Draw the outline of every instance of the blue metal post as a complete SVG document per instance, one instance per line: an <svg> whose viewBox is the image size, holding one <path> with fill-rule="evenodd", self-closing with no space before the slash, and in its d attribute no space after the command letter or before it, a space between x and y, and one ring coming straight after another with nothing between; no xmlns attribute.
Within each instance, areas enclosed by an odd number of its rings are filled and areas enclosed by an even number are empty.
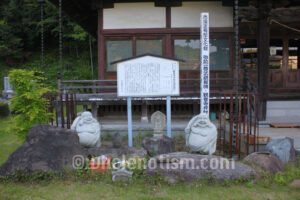
<svg viewBox="0 0 300 200"><path fill-rule="evenodd" d="M131 147L133 146L132 131L132 110L131 101L131 97L128 97L127 100L127 106L128 122L128 146Z"/></svg>
<svg viewBox="0 0 300 200"><path fill-rule="evenodd" d="M169 96L168 95L166 100L167 100L166 104L167 102L167 135L170 139L171 137L171 97Z"/></svg>

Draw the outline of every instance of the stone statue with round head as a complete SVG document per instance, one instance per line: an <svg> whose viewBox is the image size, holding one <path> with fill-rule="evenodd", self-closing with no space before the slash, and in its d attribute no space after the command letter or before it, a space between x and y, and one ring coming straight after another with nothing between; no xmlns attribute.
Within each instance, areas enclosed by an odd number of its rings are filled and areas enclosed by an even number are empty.
<svg viewBox="0 0 300 200"><path fill-rule="evenodd" d="M188 124L188 125L185 130L186 136L186 144L190 149L191 152L206 152L210 155L212 155L216 150L217 131L216 127L210 120L207 114L202 113L192 118Z"/></svg>
<svg viewBox="0 0 300 200"><path fill-rule="evenodd" d="M100 126L99 122L95 119L93 117L91 113L86 111L79 116L75 119L71 127L71 129L75 130L77 133L79 137L80 144L86 147L100 147L101 145L101 137Z"/></svg>

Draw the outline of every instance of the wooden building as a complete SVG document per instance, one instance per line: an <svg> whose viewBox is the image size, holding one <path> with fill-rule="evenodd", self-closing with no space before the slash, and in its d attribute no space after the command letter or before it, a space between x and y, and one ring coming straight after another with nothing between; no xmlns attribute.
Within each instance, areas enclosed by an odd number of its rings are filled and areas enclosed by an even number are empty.
<svg viewBox="0 0 300 200"><path fill-rule="evenodd" d="M110 62L147 53L181 59L186 61L180 64L181 92L182 96L197 96L199 92L199 63L200 53L199 40L200 12L210 12L211 92L249 92L249 85L253 85L250 92L257 91L259 95L259 118L265 121L267 113L267 101L272 100L297 100L300 96L300 66L299 62L300 48L300 30L300 0L238 0L239 7L234 7L235 0L211 0L201 1L169 0L153 1L149 0L139 1L115 0L62 0L62 9L98 41L98 82L92 82L102 85L104 90L99 93L112 93L113 80L116 80L116 66ZM238 28L240 44L235 44L235 28ZM240 53L237 60L235 52L236 45ZM58 6L58 0L49 0L54 4ZM237 13L239 18L234 18ZM238 19L237 26L234 22ZM110 80L105 82L100 80ZM236 59L239 63L235 63Z"/></svg>

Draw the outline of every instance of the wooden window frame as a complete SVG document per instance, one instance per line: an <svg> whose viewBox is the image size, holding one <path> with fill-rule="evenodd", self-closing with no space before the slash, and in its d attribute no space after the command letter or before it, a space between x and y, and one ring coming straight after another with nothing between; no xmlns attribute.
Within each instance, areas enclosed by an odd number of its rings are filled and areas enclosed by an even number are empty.
<svg viewBox="0 0 300 200"><path fill-rule="evenodd" d="M232 65L233 59L232 61L233 49L233 43L232 36L231 34L221 33L210 33L210 38L213 39L228 39L229 43L229 69L219 70L210 70L213 72L228 72L232 73ZM199 35L178 35L174 34L172 37L172 57L174 57L174 50L175 52L174 45L174 41L177 39L200 39ZM191 72L196 70L190 69L191 70L184 69L180 69L180 71L185 72Z"/></svg>
<svg viewBox="0 0 300 200"><path fill-rule="evenodd" d="M135 56L136 56L136 41L139 40L162 40L162 55L165 55L166 50L165 46L166 46L165 36L161 35L152 36L144 35L132 35L130 36L110 36L104 37L105 49L104 53L105 61L104 67L105 73L110 74L114 74L117 72L115 71L107 71L108 66L107 59L107 42L110 41L118 41L131 40L132 44L132 55Z"/></svg>
<svg viewBox="0 0 300 200"><path fill-rule="evenodd" d="M103 30L104 41L105 45L104 52L104 70L106 74L111 75L116 74L116 72L107 72L107 41L116 40L132 40L133 56L136 55L136 40L141 39L162 39L162 50L163 56L174 57L174 39L199 39L200 32L199 28L158 28L156 29L115 29L111 30L109 29ZM214 39L229 39L229 64L230 68L227 70L212 70L212 72L221 73L228 73L228 71L231 76L233 73L233 28L210 28L210 37ZM180 70L180 72L191 72L196 70Z"/></svg>

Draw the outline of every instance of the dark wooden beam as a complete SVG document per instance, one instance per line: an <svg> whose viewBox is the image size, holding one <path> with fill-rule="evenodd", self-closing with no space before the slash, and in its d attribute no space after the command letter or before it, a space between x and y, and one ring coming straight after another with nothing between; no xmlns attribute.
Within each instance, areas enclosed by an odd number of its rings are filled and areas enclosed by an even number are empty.
<svg viewBox="0 0 300 200"><path fill-rule="evenodd" d="M234 5L234 1L232 0L222 0L222 4L223 6L232 7ZM248 6L250 2L250 0L239 0L239 6Z"/></svg>
<svg viewBox="0 0 300 200"><path fill-rule="evenodd" d="M166 26L167 28L171 28L171 7L166 7Z"/></svg>
<svg viewBox="0 0 300 200"><path fill-rule="evenodd" d="M106 35L123 35L142 34L148 35L161 34L176 34L193 35L201 33L199 28L146 28L144 29L107 29L103 30L103 34ZM218 28L210 28L210 32L215 33L231 33L233 32L233 28L227 27L222 27Z"/></svg>
<svg viewBox="0 0 300 200"><path fill-rule="evenodd" d="M98 9L98 79L100 80L104 80L105 78L104 73L105 75L105 70L104 66L105 60L105 48L103 32L103 9L99 8L101 9Z"/></svg>
<svg viewBox="0 0 300 200"><path fill-rule="evenodd" d="M260 18L257 22L257 41L258 53L257 57L258 63L257 62L258 81L257 85L258 85L259 98L258 107L258 118L261 122L262 121L266 119L266 103L268 98L268 94L269 70L269 59L270 49L269 51L270 43L270 29L268 21L268 12L266 12L268 8L270 8L268 5L260 7L264 10L260 13Z"/></svg>
<svg viewBox="0 0 300 200"><path fill-rule="evenodd" d="M298 40L297 49L298 47L297 53L297 57L298 61L297 66L298 70L300 70L300 43Z"/></svg>
<svg viewBox="0 0 300 200"><path fill-rule="evenodd" d="M165 46L166 50L166 56L169 57L173 57L173 53L172 48L173 50L172 45L172 39L171 34L167 34L166 37L166 46L165 44L166 48Z"/></svg>
<svg viewBox="0 0 300 200"><path fill-rule="evenodd" d="M105 8L114 8L114 1L97 0L92 0L91 7L91 9L96 10L102 8L102 9Z"/></svg>
<svg viewBox="0 0 300 200"><path fill-rule="evenodd" d="M182 1L180 0L156 0L155 2L155 6L158 7L178 7L182 6Z"/></svg>

